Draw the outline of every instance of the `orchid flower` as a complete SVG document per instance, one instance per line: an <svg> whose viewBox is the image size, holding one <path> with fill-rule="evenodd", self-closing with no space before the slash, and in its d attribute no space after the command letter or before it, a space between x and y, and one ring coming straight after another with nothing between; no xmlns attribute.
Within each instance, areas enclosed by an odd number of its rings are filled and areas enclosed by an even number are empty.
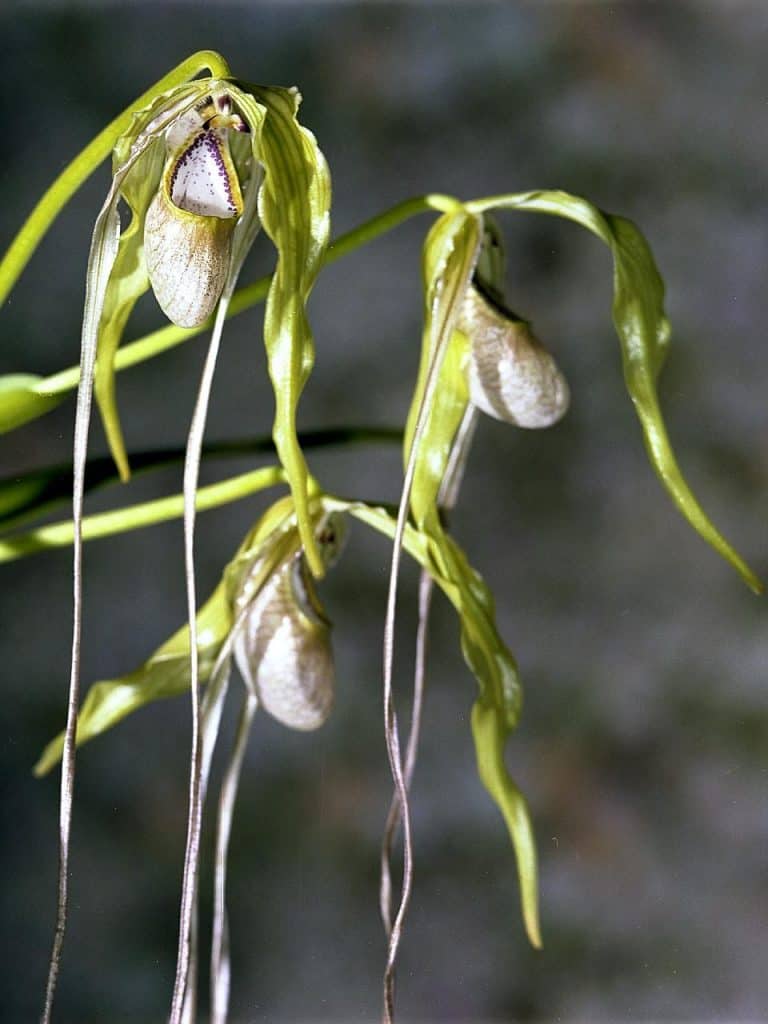
<svg viewBox="0 0 768 1024"><path fill-rule="evenodd" d="M679 469L660 410L656 384L671 340L662 281L649 248L636 226L564 191L523 192L469 201L433 194L406 201L329 243L331 178L314 136L298 122L298 90L253 85L236 78L220 55L205 50L186 60L127 108L64 170L35 208L0 263L0 301L4 300L57 213L101 162L112 156L111 183L94 227L87 269L80 364L46 379L23 373L0 376L0 434L49 411L77 387L71 519L0 538L0 563L55 546L73 544L73 641L66 729L47 746L34 770L40 776L62 761L58 911L43 1017L49 1024L67 918L69 842L76 748L149 703L188 691L192 697L192 733L188 822L177 963L169 1024L192 1024L196 1013L198 875L202 813L221 714L234 663L244 684L239 725L224 777L218 808L211 971L212 1023L225 1024L229 999L230 975L226 910L226 865L235 800L248 739L258 707L294 730L318 729L332 711L335 681L330 627L314 583L335 560L349 519L355 519L393 541L384 640L383 700L385 735L394 788L382 852L380 907L389 947L384 978L384 1023L394 1021L394 972L413 876L409 789L416 758L426 666L426 640L432 589L436 584L457 611L461 651L479 689L471 721L479 778L504 817L516 857L524 924L531 944L541 946L535 840L528 805L504 764L506 742L521 717L522 689L516 662L496 627L493 595L448 530L480 412L523 429L549 428L566 416L570 389L555 359L507 299L502 236L491 214L500 210L560 216L584 227L607 246L613 259L613 319L621 349L626 387L637 414L650 463L685 519L759 593L763 584L705 515ZM327 493L309 473L296 428L297 404L313 367L314 343L305 308L320 267L424 211L438 214L422 246L423 326L420 368L405 429L393 435L403 446L404 478L398 507ZM83 541L182 516L188 622L129 675L95 683L79 707ZM84 494L110 472L86 461L90 414L94 394L118 477L126 481L131 470L117 407L115 373L209 328L211 335L184 453L184 493L85 517ZM225 320L265 298L264 345L275 399L272 443L279 462L203 488L197 487L209 398ZM243 541L207 602L197 607L194 554L195 512L254 494L275 484L287 484L290 492L269 507ZM410 732L403 758L393 688L395 625L399 565L404 551L421 566L414 700ZM0 529L9 529L63 494L58 470L0 481ZM124 345L125 329L138 298L151 289L168 324L144 338ZM274 273L235 292L242 266L262 227L277 252ZM398 910L392 915L391 845L401 823L405 858ZM133 466L162 463L161 456L142 453ZM357 432L371 441L376 430Z"/></svg>

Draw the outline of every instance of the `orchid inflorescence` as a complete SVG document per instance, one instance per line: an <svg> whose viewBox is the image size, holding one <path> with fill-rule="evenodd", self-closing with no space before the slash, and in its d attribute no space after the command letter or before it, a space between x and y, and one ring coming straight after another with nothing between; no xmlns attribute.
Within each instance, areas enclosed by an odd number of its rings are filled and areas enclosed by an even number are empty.
<svg viewBox="0 0 768 1024"><path fill-rule="evenodd" d="M505 741L520 719L521 687L515 660L496 630L493 596L447 528L447 514L457 500L479 412L524 428L545 428L559 421L569 406L569 388L554 359L505 300L503 239L492 214L508 210L561 216L583 226L607 245L613 258L613 319L622 349L626 387L638 414L650 462L689 523L759 592L762 585L703 513L675 463L655 392L671 334L663 309L663 285L650 251L635 225L562 191L533 191L469 201L434 194L407 201L329 244L331 194L328 168L314 137L296 118L300 99L297 90L256 86L235 79L221 56L203 51L181 64L109 125L59 177L37 206L0 263L0 296L6 297L40 239L77 188L111 154L111 186L94 228L88 264L80 366L45 379L22 373L0 378L0 429L7 432L49 411L77 385L72 520L8 533L62 495L49 470L0 484L0 561L71 542L75 556L72 666L66 729L47 746L34 770L41 776L62 761L60 873L57 921L43 1019L50 1021L67 915L69 838L76 748L148 702L190 691L193 718L188 829L177 966L170 1020L192 1022L196 1013L198 864L203 809L222 709L234 663L243 682L240 722L218 804L211 967L211 1020L221 1024L227 1017L230 979L225 898L227 851L245 746L259 707L293 730L318 729L333 710L334 678L331 629L315 585L338 556L350 517L393 539L384 646L384 731L395 788L382 851L381 912L388 941L383 1020L394 1017L394 967L412 883L411 826L408 793L416 756L425 670L425 642L432 587L436 583L457 611L462 652L480 690L471 717L479 777L504 817L515 849L525 925L531 943L540 946L535 843L528 808L504 763ZM420 367L403 439L404 481L398 508L328 494L309 472L296 425L297 402L311 372L315 352L305 304L321 267L422 211L438 214L423 243L424 324ZM79 698L83 541L181 516L184 520L187 623L131 674L93 684L81 706ZM85 517L84 493L107 472L86 459L91 402L94 393L117 472L124 481L131 475L116 403L115 372L210 328L211 338L186 445L183 494ZM276 406L272 438L279 462L204 488L197 488L207 408L225 319L266 298L264 340ZM242 542L209 600L197 609L194 541L195 511L245 497L281 483L290 490L267 509ZM399 560L403 549L421 566L417 668L411 730L403 756L393 696L394 631ZM123 333L137 299L150 288L171 325L127 346ZM262 226L277 251L271 276L235 291L244 260ZM403 832L404 867L397 912L393 915L389 854L399 825ZM340 431L334 440L365 440ZM131 215L122 231L120 206Z"/></svg>

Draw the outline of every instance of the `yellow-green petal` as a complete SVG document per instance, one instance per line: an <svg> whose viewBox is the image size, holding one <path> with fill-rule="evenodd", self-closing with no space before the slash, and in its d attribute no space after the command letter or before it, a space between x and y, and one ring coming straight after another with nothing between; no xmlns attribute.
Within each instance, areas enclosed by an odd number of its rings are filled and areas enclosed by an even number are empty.
<svg viewBox="0 0 768 1024"><path fill-rule="evenodd" d="M509 729L497 707L479 698L473 707L471 721L479 776L485 787L499 808L505 820L515 849L524 922L530 942L536 949L542 946L538 906L538 875L535 839L526 800L509 775L504 762L504 748Z"/></svg>
<svg viewBox="0 0 768 1024"><path fill-rule="evenodd" d="M128 715L149 703L181 694L190 686L189 627L185 625L160 647L140 668L118 679L99 682L91 687L78 715L77 746L109 729ZM206 682L214 665L218 652L230 629L232 616L223 581L197 615L197 632L201 682ZM35 775L43 776L60 761L65 738L63 732L48 744L34 768Z"/></svg>
<svg viewBox="0 0 768 1024"><path fill-rule="evenodd" d="M493 208L544 213L559 216L576 222L600 238L611 250L614 268L613 320L621 344L625 382L640 422L647 452L653 468L680 511L701 537L735 568L754 592L761 593L764 585L707 517L681 473L670 443L659 404L656 383L669 345L670 329L664 310L664 285L647 242L634 224L624 218L604 213L585 200L561 191L541 191L498 196L466 203L467 208L481 213Z"/></svg>
<svg viewBox="0 0 768 1024"><path fill-rule="evenodd" d="M158 96L205 71L214 77L229 77L230 69L223 57L213 51L207 50L193 54L152 86L115 119L73 159L44 194L16 236L0 262L0 304L4 301L38 245L61 210L77 190L110 154L116 142L130 126L136 110L144 108Z"/></svg>
<svg viewBox="0 0 768 1024"><path fill-rule="evenodd" d="M437 500L456 434L469 402L465 369L468 356L467 337L454 329L478 256L481 237L481 222L478 216L459 208L442 216L435 222L426 239L423 250L424 306L424 326L419 374L409 412L404 443L404 458L406 466L412 454L416 459L410 501L412 513L419 526L436 522ZM420 417L424 422L420 437L416 436Z"/></svg>
<svg viewBox="0 0 768 1024"><path fill-rule="evenodd" d="M146 291L149 285L143 253L143 227L146 210L151 200L162 167L163 151L161 145L149 149L131 170L123 184L122 196L130 208L131 219L127 228L122 232L118 252L106 291L99 329L99 340L94 382L94 390L109 447L122 481L128 480L130 472L116 401L114 360L126 324L136 302Z"/></svg>
<svg viewBox="0 0 768 1024"><path fill-rule="evenodd" d="M301 96L295 89L269 88L242 85L267 111L261 135L260 158L265 174L259 197L259 212L264 228L276 247L278 258L267 299L264 322L264 337L276 406L273 435L278 454L287 474L294 499L298 525L307 559L314 576L322 576L322 560L316 544L308 508L308 469L297 438L296 419L298 401L314 362L314 343L306 311L307 301L324 257L330 230L330 178L328 167L313 135L299 124L296 116Z"/></svg>
<svg viewBox="0 0 768 1024"><path fill-rule="evenodd" d="M534 836L525 800L506 769L503 757L505 741L519 719L522 694L516 662L497 632L493 597L483 579L473 570L460 546L442 530L433 535L407 524L404 536L404 548L432 577L453 605L459 617L462 654L477 682L480 693L472 711L472 728L476 751L478 771L482 782L504 817L508 827L516 855L524 922L531 943L538 948L541 944L538 911L537 863ZM396 521L389 511L381 507L326 497L322 500L327 508L344 510L390 538L395 537Z"/></svg>

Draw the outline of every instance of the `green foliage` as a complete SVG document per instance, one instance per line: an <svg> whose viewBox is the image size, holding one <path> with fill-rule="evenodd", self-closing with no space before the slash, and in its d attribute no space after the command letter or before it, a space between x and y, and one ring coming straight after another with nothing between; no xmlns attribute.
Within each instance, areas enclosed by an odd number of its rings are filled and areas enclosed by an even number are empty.
<svg viewBox="0 0 768 1024"><path fill-rule="evenodd" d="M236 597L245 578L256 595L277 572L302 591L301 612L323 621L304 577L290 575L305 558L313 576L322 576L328 560L318 533L324 514L346 513L393 540L398 538L408 509L402 545L444 593L457 613L461 650L478 688L471 718L479 778L505 819L516 855L524 922L532 945L541 946L535 842L527 803L505 767L505 743L521 717L522 691L515 659L498 632L492 593L450 533L446 517L457 496L479 401L469 373L479 328L462 315L468 297L488 291L500 326L525 326L504 307L502 238L488 216L495 210L544 213L576 222L604 242L613 258L613 320L621 347L626 387L639 419L650 462L675 504L697 532L759 592L763 585L706 516L678 467L659 406L657 381L669 349L670 328L664 311L664 286L645 238L630 221L601 211L585 200L560 191L532 191L469 201L434 195L409 200L329 244L331 191L329 170L313 134L298 122L298 90L250 85L234 78L220 56L202 51L180 65L116 119L63 172L41 200L0 263L0 297L8 293L43 234L79 185L112 153L112 183L95 224L87 271L81 366L47 378L21 373L0 377L0 433L12 431L55 407L78 385L73 518L0 538L0 563L48 548L112 534L185 515L190 553L194 509L211 508L284 482L291 493L268 508L230 561L208 603L194 616L194 574L188 570L190 620L131 674L93 684L78 714L76 744L99 735L139 708L190 689L195 679L215 691L216 710L204 721L207 748L215 737L232 650L243 624ZM310 473L296 427L298 403L314 366L314 341L307 315L307 301L323 264L350 252L412 215L429 210L439 214L426 236L422 252L423 324L420 366L404 434L405 479L399 524L391 510L357 495L346 500L328 495ZM117 408L115 372L214 326L205 374L212 373L224 318L266 298L264 341L276 405L272 435L280 463L195 490L210 376L205 376L190 435L184 493L83 518L82 494L111 476L103 460L94 460L86 473L86 446L93 384L111 452L122 480L129 476L129 461ZM126 347L121 344L134 304L150 285L143 240L147 216L167 168L166 137L184 118L221 99L233 105L247 138L232 140L233 165L243 186L215 318L182 319ZM0 482L0 523L6 531L61 497L64 487L61 466ZM277 250L275 273L233 293L241 266L261 226ZM60 760L66 741L62 733L47 746L34 770L40 776ZM503 372L526 376L511 348ZM223 218L197 214L217 239ZM131 219L121 233L119 203L126 203ZM198 140L219 113L196 127ZM148 454L133 459L140 469ZM198 781L207 775L197 763Z"/></svg>

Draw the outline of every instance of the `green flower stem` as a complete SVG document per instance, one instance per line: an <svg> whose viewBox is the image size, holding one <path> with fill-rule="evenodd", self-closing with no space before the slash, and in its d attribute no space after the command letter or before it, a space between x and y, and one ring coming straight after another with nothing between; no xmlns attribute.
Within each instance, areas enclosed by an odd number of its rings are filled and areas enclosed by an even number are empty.
<svg viewBox="0 0 768 1024"><path fill-rule="evenodd" d="M181 493L172 496L85 517L82 523L82 540L97 539L182 517L184 509L184 498ZM286 482L284 471L280 467L269 466L198 489L195 508L199 511L205 511L240 499L269 487ZM9 562L43 550L68 546L74 541L74 527L71 519L52 524L0 541L0 563Z"/></svg>
<svg viewBox="0 0 768 1024"><path fill-rule="evenodd" d="M450 197L435 194L410 198L343 234L328 246L323 265L328 265L398 226L405 221L418 214L452 208L458 201ZM213 320L195 328L182 328L172 325L164 327L118 349L115 360L115 370L125 369L151 358L209 329ZM272 278L270 274L237 291L233 297L227 317L236 315L263 301L268 293ZM79 366L73 366L41 380L33 390L42 396L59 395L76 388L79 380Z"/></svg>
<svg viewBox="0 0 768 1024"><path fill-rule="evenodd" d="M56 505L70 500L72 487L72 463L64 463L39 469L23 475L14 475L0 480L0 531L5 532L38 515ZM402 444L403 432L398 428L369 426L350 426L300 432L299 439L303 449L310 449L338 445L350 445L380 443ZM230 458L258 454L275 454L275 444L270 436L208 443L203 446L202 454L204 458ZM153 470L182 462L185 454L184 448L167 448L133 452L130 456L134 474ZM113 460L109 455L90 458L86 467L85 486L86 493L119 480Z"/></svg>
<svg viewBox="0 0 768 1024"><path fill-rule="evenodd" d="M165 498L87 516L83 520L83 541L93 541L168 520L181 518L184 510L184 495L172 495ZM264 489L286 481L285 473L280 467L268 466L199 488L196 506L200 513L239 501ZM66 519L0 540L0 562L11 562L53 548L65 548L72 544L75 533L72 519ZM366 443L372 441L402 442L402 432L385 427L347 427L335 429L314 431L299 436L304 446L331 444ZM255 450L268 451L266 438L253 441L232 441L209 445L208 454L214 457L225 455L241 455ZM183 451L158 452L158 466L183 459ZM72 472L67 466L68 482ZM145 463L143 469L151 468Z"/></svg>
<svg viewBox="0 0 768 1024"><path fill-rule="evenodd" d="M156 83L104 129L75 157L43 195L11 244L0 264L0 304L4 301L41 240L61 210L77 190L91 175L102 162L109 157L118 139L130 126L135 113L147 106L160 94L206 70L213 78L227 78L232 74L226 61L214 51L200 51L183 62Z"/></svg>

